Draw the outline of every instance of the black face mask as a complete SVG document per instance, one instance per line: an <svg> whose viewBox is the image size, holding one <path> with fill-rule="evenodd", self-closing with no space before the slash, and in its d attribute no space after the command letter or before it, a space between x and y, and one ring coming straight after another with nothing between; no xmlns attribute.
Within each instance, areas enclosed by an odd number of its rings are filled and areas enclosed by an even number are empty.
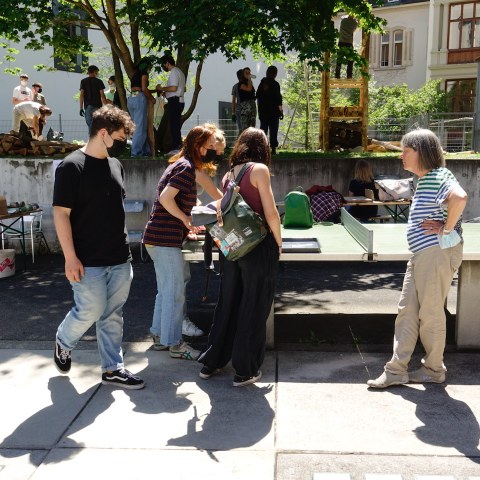
<svg viewBox="0 0 480 480"><path fill-rule="evenodd" d="M217 163L221 163L224 159L224 158L223 154L218 155L217 153L216 156L215 162Z"/></svg>
<svg viewBox="0 0 480 480"><path fill-rule="evenodd" d="M38 91L38 93L42 93L43 90L41 89L43 88L39 88Z"/></svg>
<svg viewBox="0 0 480 480"><path fill-rule="evenodd" d="M216 150L214 149L207 149L206 152L206 154L201 156L201 159L203 163L211 163L215 161L216 159Z"/></svg>
<svg viewBox="0 0 480 480"><path fill-rule="evenodd" d="M122 140L114 139L113 144L111 147L107 147L107 152L110 158L111 157L118 157L122 154L123 154L127 146L127 140Z"/></svg>

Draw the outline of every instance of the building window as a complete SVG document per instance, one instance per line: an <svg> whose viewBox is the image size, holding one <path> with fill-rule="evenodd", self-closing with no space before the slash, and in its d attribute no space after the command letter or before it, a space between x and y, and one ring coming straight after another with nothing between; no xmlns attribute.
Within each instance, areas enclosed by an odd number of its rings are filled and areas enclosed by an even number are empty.
<svg viewBox="0 0 480 480"><path fill-rule="evenodd" d="M451 4L449 8L448 57L448 63L472 63L479 54L480 48L480 2L466 2L462 3Z"/></svg>
<svg viewBox="0 0 480 480"><path fill-rule="evenodd" d="M448 80L445 82L445 86L447 101L447 107L450 112L474 112L474 107L476 88L476 79L462 79L460 80Z"/></svg>
<svg viewBox="0 0 480 480"><path fill-rule="evenodd" d="M388 67L389 65L390 43L390 36L388 33L381 36L381 51L380 66L383 67Z"/></svg>
<svg viewBox="0 0 480 480"><path fill-rule="evenodd" d="M409 29L394 27L382 35L374 34L371 36L370 51L370 64L372 68L395 68L404 67L412 63L411 53L412 31Z"/></svg>
<svg viewBox="0 0 480 480"><path fill-rule="evenodd" d="M393 34L393 44L394 48L393 55L393 65L396 66L400 66L402 65L403 53L403 31L401 30L396 30Z"/></svg>

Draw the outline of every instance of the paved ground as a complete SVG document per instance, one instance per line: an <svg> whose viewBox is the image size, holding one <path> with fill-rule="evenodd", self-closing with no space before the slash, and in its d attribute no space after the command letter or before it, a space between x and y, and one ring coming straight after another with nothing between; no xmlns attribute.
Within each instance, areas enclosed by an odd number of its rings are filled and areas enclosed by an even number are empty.
<svg viewBox="0 0 480 480"><path fill-rule="evenodd" d="M56 327L71 304L70 291L63 277L61 257L41 257L28 272L0 281L0 480L29 480L123 478L326 480L480 480L480 397L479 352L456 352L451 341L446 356L449 380L443 385L407 385L384 391L368 391L365 381L379 374L391 348L392 324L404 265L356 264L354 273L335 264L300 265L281 271L277 296L277 348L267 354L260 383L241 389L233 389L231 367L207 381L198 378L199 364L170 358L166 352L153 351L147 334L155 289L152 265L136 262L132 292L125 310L125 358L128 368L143 375L148 386L142 391L124 391L101 385L94 331L89 333L74 352L71 375L60 377L52 363L52 342ZM202 305L204 278L200 268L194 267L189 292L190 316L207 329L218 281L210 282L209 300ZM417 366L421 355L416 353L411 366ZM450 330L455 317L449 314ZM353 345L352 330L359 346Z"/></svg>

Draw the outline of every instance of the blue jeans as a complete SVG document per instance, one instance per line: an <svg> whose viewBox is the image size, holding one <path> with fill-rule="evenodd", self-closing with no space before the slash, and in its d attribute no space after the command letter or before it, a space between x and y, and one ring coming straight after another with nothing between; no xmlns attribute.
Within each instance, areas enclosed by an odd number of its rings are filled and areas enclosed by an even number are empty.
<svg viewBox="0 0 480 480"><path fill-rule="evenodd" d="M133 272L130 262L118 265L103 267L85 267L85 274L80 282L71 282L75 304L58 328L56 338L61 347L69 350L73 349L86 331L95 323L98 348L101 359L102 371L113 371L123 368L122 340L123 336L123 307L128 297L133 276Z"/></svg>
<svg viewBox="0 0 480 480"><path fill-rule="evenodd" d="M157 285L157 292L154 309L152 325L150 330L152 334L160 336L160 343L164 345L176 345L180 343L182 339L182 324L184 316L186 268L181 249L174 247L164 247L147 245L147 252L153 261L155 269Z"/></svg>
<svg viewBox="0 0 480 480"><path fill-rule="evenodd" d="M147 155L150 153L147 141L147 123L148 105L146 96L142 93L138 93L137 95L128 97L127 104L132 119L136 126L132 141L131 152L132 156L138 156Z"/></svg>
<svg viewBox="0 0 480 480"><path fill-rule="evenodd" d="M93 119L93 113L100 107L91 106L93 105L89 105L87 106L86 106L84 111L85 116L85 120L88 127L88 132L90 136L90 132Z"/></svg>

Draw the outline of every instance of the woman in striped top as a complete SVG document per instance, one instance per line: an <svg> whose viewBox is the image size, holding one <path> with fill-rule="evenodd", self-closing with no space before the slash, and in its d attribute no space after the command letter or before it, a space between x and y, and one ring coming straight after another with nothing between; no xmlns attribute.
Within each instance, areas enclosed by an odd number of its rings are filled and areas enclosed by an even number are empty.
<svg viewBox="0 0 480 480"><path fill-rule="evenodd" d="M418 176L418 182L411 206L407 230L408 247L413 254L408 263L398 308L398 313L395 324L395 333L392 359L386 363L384 373L376 379L367 381L368 386L374 388L385 388L390 386L408 383L444 383L446 370L443 360L446 337L446 320L444 310L445 301L455 272L461 266L463 247L461 221L461 216L467 201L467 195L450 171L446 168L442 148L438 139L430 130L419 129L408 133L402 139L403 152L401 157L404 169ZM419 336L425 350L420 369L407 373L408 366Z"/></svg>
<svg viewBox="0 0 480 480"><path fill-rule="evenodd" d="M179 153L170 159L170 164L160 178L152 211L144 232L143 241L149 255L153 260L156 274L157 292L151 329L156 350L169 350L171 357L193 360L201 353L182 341L182 324L184 316L185 292L185 283L189 277L188 264L184 261L181 249L188 232L196 233L196 228L191 225L191 211L197 200L196 182L214 199L222 198L222 194L205 172L212 173L215 169L213 162L216 160L216 129L214 125L205 124L194 128L189 132Z"/></svg>

